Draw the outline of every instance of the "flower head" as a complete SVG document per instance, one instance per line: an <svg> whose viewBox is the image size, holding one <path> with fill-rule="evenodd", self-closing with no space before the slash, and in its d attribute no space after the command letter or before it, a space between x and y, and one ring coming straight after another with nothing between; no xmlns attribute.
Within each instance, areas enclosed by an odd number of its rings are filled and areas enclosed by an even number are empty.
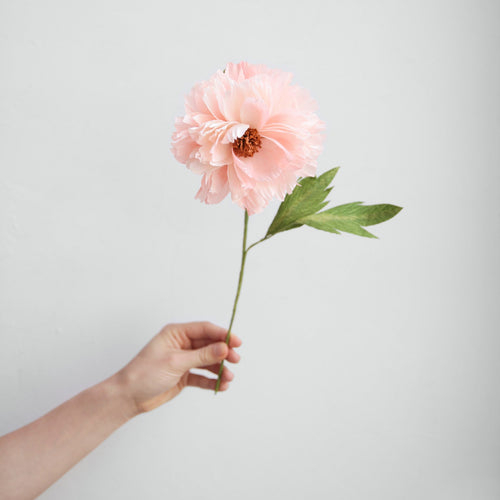
<svg viewBox="0 0 500 500"><path fill-rule="evenodd" d="M207 203L218 203L230 192L233 201L248 211L250 215L261 211L273 197L283 200L286 194L293 190L299 177L315 176L317 165L316 161L321 149L323 124L315 113L316 103L305 89L291 84L292 75L278 70L272 70L262 65L252 65L242 61L238 64L229 63L224 71L218 71L208 80L196 84L187 97L185 103L185 116L176 119L172 142L172 151L176 159L193 171L202 175L201 186L195 197Z"/></svg>

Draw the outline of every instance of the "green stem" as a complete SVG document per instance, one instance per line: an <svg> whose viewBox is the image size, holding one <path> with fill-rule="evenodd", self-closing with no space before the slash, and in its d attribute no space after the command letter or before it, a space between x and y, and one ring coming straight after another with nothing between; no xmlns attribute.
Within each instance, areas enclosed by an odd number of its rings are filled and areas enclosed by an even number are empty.
<svg viewBox="0 0 500 500"><path fill-rule="evenodd" d="M230 337L240 293L242 284L246 257L250 249L271 237L273 235L267 235L247 247L246 248L248 223L248 213L245 209L244 218L244 230L243 235L242 256L239 277L237 290L235 298L231 317L227 335L226 336L225 343L229 346ZM222 361L220 365L215 391L215 395L219 391L223 369L224 361Z"/></svg>
<svg viewBox="0 0 500 500"><path fill-rule="evenodd" d="M239 277L237 290L233 306L233 308L229 326L225 341L226 344L229 345L231 330L234 321L237 305L239 298L243 279L244 269L247 254L248 250L246 247L247 236L248 220L248 213L245 209L244 218L244 231L243 235L242 256ZM220 365L217 382L216 381L215 395L219 390L223 369L224 361L222 361Z"/></svg>

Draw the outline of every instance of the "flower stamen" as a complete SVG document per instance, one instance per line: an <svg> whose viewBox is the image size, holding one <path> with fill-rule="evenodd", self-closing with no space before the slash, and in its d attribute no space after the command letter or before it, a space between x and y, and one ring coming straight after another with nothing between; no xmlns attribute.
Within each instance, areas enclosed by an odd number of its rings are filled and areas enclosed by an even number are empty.
<svg viewBox="0 0 500 500"><path fill-rule="evenodd" d="M257 152L261 149L262 145L261 137L257 130L253 128L248 128L242 137L236 139L233 143L233 150L236 156L241 157L251 157Z"/></svg>

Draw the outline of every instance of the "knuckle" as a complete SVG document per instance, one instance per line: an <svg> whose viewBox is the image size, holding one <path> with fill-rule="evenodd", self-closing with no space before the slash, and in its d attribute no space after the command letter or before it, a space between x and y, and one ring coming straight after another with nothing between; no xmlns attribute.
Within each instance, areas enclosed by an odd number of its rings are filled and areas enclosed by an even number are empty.
<svg viewBox="0 0 500 500"><path fill-rule="evenodd" d="M210 350L206 348L202 348L204 349L200 349L199 354L199 358L200 362L204 365L207 365L212 363L211 355L210 354Z"/></svg>
<svg viewBox="0 0 500 500"><path fill-rule="evenodd" d="M165 363L170 366L175 367L179 366L179 357L178 353L170 352L165 355Z"/></svg>
<svg viewBox="0 0 500 500"><path fill-rule="evenodd" d="M168 323L161 329L158 335L163 338L168 338L171 332L175 327L175 325L171 323Z"/></svg>
<svg viewBox="0 0 500 500"><path fill-rule="evenodd" d="M207 378L202 378L201 380L201 384L200 384L202 388L207 389L210 387L210 380L206 379Z"/></svg>

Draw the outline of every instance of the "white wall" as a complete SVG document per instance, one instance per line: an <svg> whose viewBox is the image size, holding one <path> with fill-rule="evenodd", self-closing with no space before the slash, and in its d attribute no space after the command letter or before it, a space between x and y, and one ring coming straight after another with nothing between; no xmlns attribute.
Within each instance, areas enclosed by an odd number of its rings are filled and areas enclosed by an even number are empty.
<svg viewBox="0 0 500 500"><path fill-rule="evenodd" d="M250 254L235 330L245 340L232 389L219 397L191 388L171 403L124 426L41 497L45 499L231 499L235 498L428 500L495 499L500 497L499 309L500 161L500 4L495 1L268 1L169 2L161 1L2 1L0 10L0 434L19 427L120 368L167 322L207 319L227 326L237 279L243 214L229 199L210 207L193 200L200 179L175 161L169 150L174 118L183 112L183 97L192 85L232 61L246 60L294 72L295 82L309 89L320 105L319 115L327 124L325 147L319 171L341 165L333 195L335 203L362 200L368 203L391 202L405 207L394 220L373 228L380 240L331 235L305 228L275 237ZM277 203L250 220L250 240L261 237L276 210Z"/></svg>

